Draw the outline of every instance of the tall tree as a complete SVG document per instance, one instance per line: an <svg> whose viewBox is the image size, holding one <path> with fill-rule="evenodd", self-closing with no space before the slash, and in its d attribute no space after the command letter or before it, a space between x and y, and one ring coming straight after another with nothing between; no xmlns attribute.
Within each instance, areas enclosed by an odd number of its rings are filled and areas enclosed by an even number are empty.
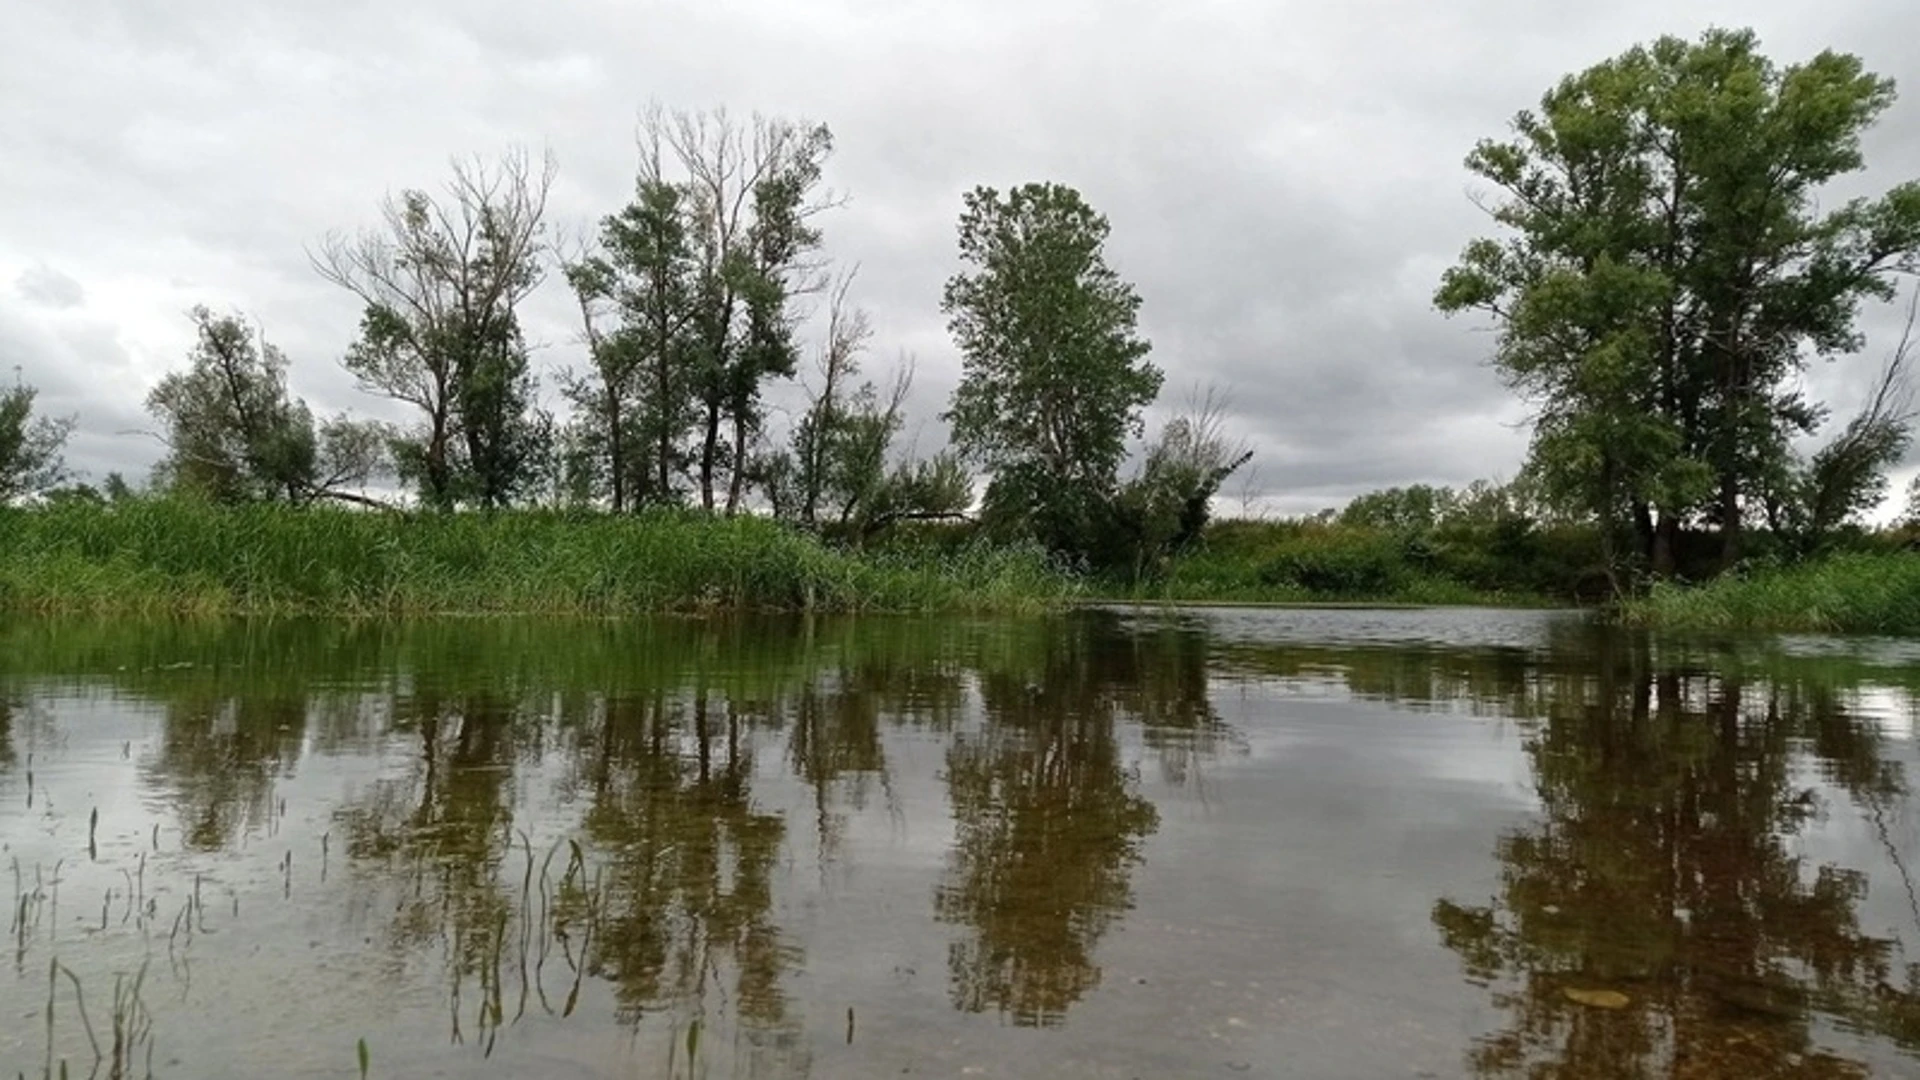
<svg viewBox="0 0 1920 1080"><path fill-rule="evenodd" d="M722 112L677 114L660 122L686 176L687 205L698 266L695 313L691 323L696 396L699 404L697 467L702 506L715 509L724 486L727 512L737 512L744 494L748 447L763 423L760 396L767 379L792 377L797 363L793 301L821 286L813 256L821 238L811 219L834 201L819 190L823 163L833 148L828 127L757 116L744 127Z"/></svg>
<svg viewBox="0 0 1920 1080"><path fill-rule="evenodd" d="M580 304L592 366L569 382L567 392L580 410L605 471L605 492L616 512L638 504L677 501L676 481L686 470L685 434L693 426L693 352L688 336L698 284L686 186L669 175L664 161L665 121L657 109L648 114L634 199L622 210L601 220L598 250L569 264L566 274Z"/></svg>
<svg viewBox="0 0 1920 1080"><path fill-rule="evenodd" d="M752 472L749 449L764 432L762 395L768 380L793 376L797 363L798 299L821 286L814 216L834 201L820 190L821 168L833 145L827 127L757 116L744 125L723 112L670 112L656 107L644 114L638 188L630 205L602 222L598 252L570 267L569 277L581 302L596 365L577 384L576 398L589 401L605 457L622 459L617 503L626 504L630 487L644 500L677 500L676 480L686 475L705 509L739 510ZM630 467L636 442L646 445L644 481ZM607 419L618 412L631 418L624 426Z"/></svg>
<svg viewBox="0 0 1920 1080"><path fill-rule="evenodd" d="M1146 359L1150 345L1135 333L1139 297L1104 261L1109 224L1070 187L1035 183L1002 194L984 186L968 194L959 224L960 255L972 268L947 282L942 305L963 356L963 377L947 413L958 448L994 474L986 501L999 515L1058 549L1083 552L1113 491L1128 437L1142 431L1141 410L1158 394L1163 374Z"/></svg>
<svg viewBox="0 0 1920 1080"><path fill-rule="evenodd" d="M1658 574L1673 570L1675 539L1686 524L1718 525L1724 563L1738 556L1745 509L1777 471L1792 436L1812 430L1820 416L1794 382L1810 354L1831 355L1857 348L1856 319L1862 301L1888 297L1893 273L1920 268L1920 182L1823 212L1817 201L1826 183L1864 167L1859 136L1893 101L1892 83L1866 72L1854 56L1825 51L1806 63L1782 67L1763 56L1751 31L1711 30L1694 43L1669 36L1567 78L1543 97L1539 111L1518 114L1511 140L1481 142L1467 166L1506 194L1490 211L1512 236L1474 241L1444 278L1435 300L1444 311L1489 311L1501 331L1495 360L1511 384L1535 401L1534 468L1558 496L1598 518L1609 535L1628 532Z"/></svg>
<svg viewBox="0 0 1920 1080"><path fill-rule="evenodd" d="M318 424L304 401L288 395L285 356L238 316L217 316L202 305L189 312L197 331L187 370L169 373L149 394L146 408L165 423L168 452L158 470L167 483L222 502L281 501L302 504L322 497L366 501L350 492L383 469L385 432L380 426L337 417Z"/></svg>
<svg viewBox="0 0 1920 1080"><path fill-rule="evenodd" d="M18 381L16 373L16 385L0 393L0 506L19 498L45 490L61 482L66 474L61 453L75 423L71 418L35 417L33 409L37 389Z"/></svg>
<svg viewBox="0 0 1920 1080"><path fill-rule="evenodd" d="M546 245L543 217L556 166L550 157L537 163L518 149L493 162L457 161L444 197L410 189L383 204L385 229L352 237L330 236L314 261L322 276L354 293L365 305L359 337L343 361L365 390L413 405L422 415L416 427L394 443L397 465L427 505L445 509L464 502L491 508L507 504L518 494L550 431L533 403L536 389L518 316L518 304L543 280Z"/></svg>

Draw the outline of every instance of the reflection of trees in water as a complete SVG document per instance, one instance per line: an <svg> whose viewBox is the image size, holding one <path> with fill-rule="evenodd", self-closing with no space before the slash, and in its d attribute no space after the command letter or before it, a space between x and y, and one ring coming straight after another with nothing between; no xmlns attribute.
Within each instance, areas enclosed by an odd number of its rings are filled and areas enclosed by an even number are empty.
<svg viewBox="0 0 1920 1080"><path fill-rule="evenodd" d="M1811 866L1793 852L1793 838L1822 811L1820 793L1797 784L1799 765L1813 764L1863 806L1881 806L1906 791L1899 764L1887 760L1875 729L1839 710L1831 693L1791 683L1754 683L1656 665L1647 647L1617 640L1596 650L1597 677L1560 680L1525 740L1542 806L1542 820L1501 839L1502 890L1489 906L1437 902L1433 920L1472 978L1488 983L1509 1025L1476 1043L1467 1060L1480 1075L1546 1077L1864 1076L1865 1067L1819 1049L1811 1027L1815 1012L1920 1049L1920 967L1900 962L1902 943L1862 932L1854 911L1867 886L1862 874L1837 866ZM1614 1010L1575 999L1594 989L1623 993L1627 1004Z"/></svg>
<svg viewBox="0 0 1920 1080"><path fill-rule="evenodd" d="M949 973L954 1005L969 1012L997 1010L1023 1025L1053 1025L1101 980L1093 948L1115 919L1132 905L1130 874L1140 861L1142 840L1158 826L1155 808L1135 792L1115 730L1116 712L1126 706L1111 677L1130 660L1126 652L1102 655L1085 636L1056 638L1033 669L979 674L984 721L978 729L955 734L947 755L947 777L957 834L946 877L935 895L936 918L967 927L970 933L950 946Z"/></svg>
<svg viewBox="0 0 1920 1080"><path fill-rule="evenodd" d="M19 756L14 744L13 735L16 714L24 712L22 705L0 690L0 769L5 769L15 764Z"/></svg>
<svg viewBox="0 0 1920 1080"><path fill-rule="evenodd" d="M419 750L402 776L375 779L363 797L335 812L349 855L365 870L382 865L392 876L384 883L398 892L389 927L391 945L400 952L439 942L446 956L452 996L452 1022L456 1039L464 1038L462 999L470 979L478 987L477 1029L483 1034L497 1029L504 1019L504 973L509 926L520 913L517 891L508 889L503 871L514 843L515 769L522 753L518 742L539 729L513 699L493 692L463 692L426 688L393 699L392 729L417 736Z"/></svg>
<svg viewBox="0 0 1920 1080"><path fill-rule="evenodd" d="M174 809L186 848L212 852L232 845L251 827L265 825L276 812L274 796L277 779L290 773L299 755L307 719L308 702L302 694L226 695L192 692L166 700L159 748L146 765L146 774Z"/></svg>
<svg viewBox="0 0 1920 1080"><path fill-rule="evenodd" d="M1026 1023L1055 1023L1098 982L1097 944L1132 900L1131 876L1157 820L1127 762L1141 753L1179 783L1232 736L1209 702L1206 635L1133 633L1097 617L1067 621L809 624L761 633L733 624L592 625L571 638L534 624L449 623L356 630L310 625L217 634L202 644L172 639L120 673L110 632L86 644L84 668L165 706L168 719L146 776L173 799L192 845L232 846L277 803L272 786L305 747L355 752L384 743L401 751L385 775L363 778L332 820L331 855L362 916L376 920L396 972L424 953L444 958L455 1034L486 1045L525 1010L571 1013L584 982L610 989L621 1021L655 1034L703 1025L703 1057L730 1056L736 1072L790 1075L809 1069L808 1040L790 986L803 958L774 901L786 874L787 822L755 796L756 763L779 762L808 793L823 860L835 857L849 820L878 804L899 813L887 751L892 737L950 737L948 784L961 835L936 905L938 918L967 928L954 953L954 1003L968 1010L1003 1010Z"/></svg>
<svg viewBox="0 0 1920 1080"><path fill-rule="evenodd" d="M607 700L580 744L598 754L587 773L589 804L583 823L604 874L593 956L596 968L614 982L624 1016L633 1021L667 1002L690 1003L696 1020L708 993L717 990L735 1004L738 1017L750 1031L771 1031L786 1025L788 1004L780 984L799 957L772 920L773 877L785 830L781 817L756 810L751 795L754 738L738 709L700 689L688 695L656 693Z"/></svg>

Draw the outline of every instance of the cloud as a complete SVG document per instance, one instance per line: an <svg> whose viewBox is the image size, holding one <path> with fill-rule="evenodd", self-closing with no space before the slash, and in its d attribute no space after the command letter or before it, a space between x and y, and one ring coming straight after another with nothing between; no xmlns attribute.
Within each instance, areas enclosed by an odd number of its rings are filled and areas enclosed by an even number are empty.
<svg viewBox="0 0 1920 1080"><path fill-rule="evenodd" d="M1111 261L1138 286L1168 392L1156 422L1196 383L1233 392L1232 430L1253 442L1265 506L1310 511L1373 487L1513 474L1525 452L1524 411L1485 364L1490 339L1472 320L1445 320L1429 304L1437 275L1488 222L1470 202L1462 156L1562 75L1665 32L1691 36L1710 24L1755 26L1774 56L1798 59L1828 45L1860 53L1873 70L1897 74L1920 68L1907 0L1840 0L1814 8L1781 0L1634 0L1573 8L1521 0L1422 5L1376 0L1330 5L1262 0L989 0L959 5L920 0L685 0L645 5L475 0L137 4L79 0L20 6L0 42L0 99L35 101L35 108L0 111L0 283L0 347L81 423L80 465L143 472L155 444L115 432L139 421L145 390L188 350L191 304L247 311L293 359L292 386L319 410L403 415L358 391L337 362L358 321L351 299L314 276L305 252L330 230L369 226L386 192L442 183L450 157L522 144L553 149L561 164L553 221L579 233L631 193L636 113L648 101L825 120L837 136L828 180L850 200L824 222L831 255L862 267L856 293L878 330L868 368L875 378L904 350L919 362L911 425L924 447L945 436L937 417L960 372L937 305L943 281L957 270L953 228L966 188L1046 179L1076 185L1112 221ZM1920 101L1906 101L1871 134L1862 193L1920 173ZM535 296L526 313L546 371L581 362L572 306L556 280ZM1869 378L1871 362L1816 367L1808 386L1843 403ZM1874 309L1864 325L1876 343L1898 329L1898 313Z"/></svg>
<svg viewBox="0 0 1920 1080"><path fill-rule="evenodd" d="M57 310L79 307L85 303L86 296L84 288L78 281L45 264L38 264L22 272L16 281L15 290L25 299L36 304Z"/></svg>

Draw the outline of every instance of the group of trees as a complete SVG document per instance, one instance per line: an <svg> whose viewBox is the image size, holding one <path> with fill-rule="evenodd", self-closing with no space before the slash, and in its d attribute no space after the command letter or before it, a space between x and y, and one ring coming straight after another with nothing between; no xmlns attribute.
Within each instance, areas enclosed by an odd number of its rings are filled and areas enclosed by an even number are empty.
<svg viewBox="0 0 1920 1080"><path fill-rule="evenodd" d="M913 368L908 357L879 382L861 376L872 323L850 298L855 273L834 273L823 255L819 215L840 203L821 183L833 139L827 127L781 119L653 110L644 115L635 195L574 250L561 251L545 219L555 165L523 154L457 163L444 193L408 190L386 201L380 228L327 238L312 259L318 272L361 302L360 329L341 360L362 390L400 404L411 418L397 425L315 415L288 390L288 359L240 316L193 310L197 341L184 369L169 374L147 398L167 451L155 475L159 486L225 502L342 500L380 505L364 493L368 483L393 480L427 510L494 509L539 500L625 512L669 504L734 515L757 505L804 526L859 541L902 519L965 518L975 504L974 468L988 472L983 517L997 537L1037 541L1084 564L1141 569L1198 534L1212 492L1248 455L1222 437L1218 399L1169 426L1136 478L1123 484L1118 472L1163 379L1134 327L1140 299L1103 259L1109 224L1072 189L1048 183L968 194L958 234L966 270L949 281L942 304L966 363L951 406L954 447L918 460L897 450ZM519 310L554 268L576 298L587 362L559 379L572 415L560 420L542 408ZM771 437L766 393L775 381L797 379L806 398L783 441ZM42 424L17 454L40 463L25 479L42 483L65 428ZM805 374L803 329L824 300L826 334Z"/></svg>
<svg viewBox="0 0 1920 1080"><path fill-rule="evenodd" d="M1224 436L1217 398L1167 426L1130 480L1119 474L1164 379L1136 325L1140 297L1104 260L1109 223L1070 188L1047 183L969 192L957 231L964 269L947 283L941 302L965 369L947 412L954 446L920 461L898 452L912 361L876 381L861 376L872 327L822 253L821 213L840 203L821 183L833 136L809 122L655 110L645 114L634 196L576 250L560 252L544 219L555 166L522 154L458 164L444 194L410 190L386 202L381 229L327 239L314 263L364 305L360 327L342 362L365 390L406 405L414 417L401 426L315 418L286 388L286 360L240 319L193 312L199 339L186 371L169 375L148 401L166 429L162 481L226 500L344 498L385 472L428 508L497 508L541 497L620 512L671 504L730 514L761 506L805 526L860 539L900 519L962 517L975 505L975 469L987 477L978 518L989 535L1036 540L1083 563L1144 573L1197 536L1217 487L1248 455ZM1803 554L1819 550L1840 524L1879 503L1911 440L1910 342L1900 342L1863 410L1809 457L1795 447L1829 420L1800 380L1812 358L1859 351L1861 305L1892 297L1898 274L1920 272L1920 181L1827 208L1824 187L1864 167L1860 137L1894 100L1892 84L1841 53L1783 67L1763 56L1752 32L1712 30L1694 42L1668 37L1568 77L1515 120L1512 138L1480 143L1467 165L1502 194L1487 207L1505 235L1472 242L1435 294L1441 310L1490 312L1498 326L1497 368L1536 406L1525 512L1597 525L1611 574L1672 576L1708 536L1715 568L1734 564L1755 521ZM518 309L554 268L577 300L587 362L559 380L572 415L560 420L542 409ZM61 424L27 422L30 391L15 389L0 412L0 496L44 484L57 469ZM769 424L768 388L798 378L806 401L781 440ZM826 331L805 374L804 328L824 302Z"/></svg>
<svg viewBox="0 0 1920 1080"><path fill-rule="evenodd" d="M1741 557L1743 529L1760 512L1775 526L1814 535L1884 495L1886 471L1907 449L1910 416L1901 392L1906 349L1899 350L1869 407L1810 461L1796 455L1793 441L1820 428L1828 410L1807 396L1799 378L1812 357L1857 351L1861 303L1892 298L1896 275L1920 270L1920 182L1900 185L1881 197L1822 206L1823 186L1864 167L1860 136L1894 101L1893 83L1864 70L1858 57L1830 52L1785 68L1763 56L1751 31L1713 30L1693 43L1669 36L1567 78L1514 120L1512 139L1480 143L1466 163L1504 196L1488 208L1508 236L1472 242L1436 293L1443 311L1488 311L1499 325L1496 365L1537 406L1531 466L1551 499L1594 520L1617 546L1612 563L1671 575L1683 532L1709 532L1718 539L1721 568Z"/></svg>

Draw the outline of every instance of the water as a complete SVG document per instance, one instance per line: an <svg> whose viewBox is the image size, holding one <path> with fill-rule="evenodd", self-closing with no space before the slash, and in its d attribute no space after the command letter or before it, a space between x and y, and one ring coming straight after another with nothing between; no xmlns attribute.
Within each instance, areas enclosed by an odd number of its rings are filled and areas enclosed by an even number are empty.
<svg viewBox="0 0 1920 1080"><path fill-rule="evenodd" d="M1912 792L1920 654L1908 643L1806 639L1647 641L1555 614L1458 611L1110 612L1037 620L289 623L0 622L0 882L10 920L0 962L0 1076L87 1075L357 1077L363 1040L370 1077L1078 1077L1840 1076L1920 1074L1919 821Z"/></svg>

